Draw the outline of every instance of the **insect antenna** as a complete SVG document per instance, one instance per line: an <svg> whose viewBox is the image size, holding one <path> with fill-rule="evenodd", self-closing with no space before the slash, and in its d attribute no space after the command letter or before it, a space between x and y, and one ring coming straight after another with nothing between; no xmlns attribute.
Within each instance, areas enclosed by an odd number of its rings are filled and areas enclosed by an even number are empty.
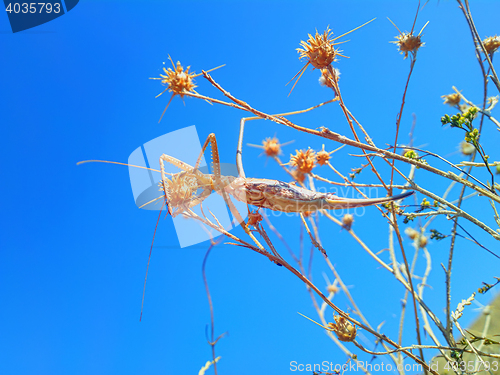
<svg viewBox="0 0 500 375"><path fill-rule="evenodd" d="M155 228L154 232L150 249L145 277L145 281L144 282L142 299L141 306L140 321L142 321L143 309L145 296L145 292L148 273L151 258L155 237L159 222L161 216L162 210L166 203L166 200L165 200L160 210Z"/></svg>

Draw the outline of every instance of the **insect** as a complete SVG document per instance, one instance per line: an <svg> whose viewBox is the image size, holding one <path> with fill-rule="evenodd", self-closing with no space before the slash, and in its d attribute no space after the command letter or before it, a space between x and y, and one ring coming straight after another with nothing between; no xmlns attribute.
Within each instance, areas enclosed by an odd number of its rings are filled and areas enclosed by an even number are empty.
<svg viewBox="0 0 500 375"><path fill-rule="evenodd" d="M289 213L293 212L300 213L312 212L323 209L340 209L374 205L405 198L414 192L408 192L389 197L366 199L357 199L340 197L332 193L315 192L299 186L277 180L253 178L246 178L241 167L241 159L238 159L238 169L240 173L239 177L221 175L217 143L215 136L212 132L207 138L196 163L193 167L171 156L163 154L160 158L160 163L162 178L161 186L169 206L170 213L175 216L188 209L199 204L214 191L224 196L227 203L227 194L241 202L261 208L266 208L277 211ZM198 168L202 155L210 143L213 156L213 174L203 174ZM165 161L180 168L183 172L173 175L169 180L165 171ZM202 192L198 194L197 191L201 188Z"/></svg>

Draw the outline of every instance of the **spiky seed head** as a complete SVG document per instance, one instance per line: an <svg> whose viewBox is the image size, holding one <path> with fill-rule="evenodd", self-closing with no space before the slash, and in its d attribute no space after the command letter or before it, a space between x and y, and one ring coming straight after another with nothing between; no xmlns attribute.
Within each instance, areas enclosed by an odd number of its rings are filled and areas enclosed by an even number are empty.
<svg viewBox="0 0 500 375"><path fill-rule="evenodd" d="M475 147L471 144L464 141L463 140L460 144L460 151L463 155L467 156L472 155L475 151Z"/></svg>
<svg viewBox="0 0 500 375"><path fill-rule="evenodd" d="M399 50L401 54L405 54L404 55L405 60L408 56L408 52L416 53L420 47L421 47L425 44L421 40L421 35L413 35L413 33L405 32L395 37L398 40L390 42L397 45Z"/></svg>
<svg viewBox="0 0 500 375"><path fill-rule="evenodd" d="M336 334L339 340L345 342L352 342L356 337L356 332L357 334L356 328L353 324L343 317L338 315L333 317L336 323L328 323L329 328L333 330Z"/></svg>
<svg viewBox="0 0 500 375"><path fill-rule="evenodd" d="M483 44L488 54L492 55L491 54L498 51L498 49L500 46L500 36L496 35L492 37L488 37L483 40Z"/></svg>
<svg viewBox="0 0 500 375"><path fill-rule="evenodd" d="M300 55L299 59L307 58L309 63L311 63L315 68L320 69L326 68L329 65L336 60L336 57L340 50L334 48L333 40L331 37L333 33L328 27L322 35L316 31L314 38L311 34L308 34L309 38L307 41L301 41L302 48L298 48L297 50Z"/></svg>
<svg viewBox="0 0 500 375"><path fill-rule="evenodd" d="M321 166L328 164L328 163L331 158L331 153L334 151L330 152L325 151L324 145L323 144L322 150L317 153L316 156L316 162Z"/></svg>
<svg viewBox="0 0 500 375"><path fill-rule="evenodd" d="M346 230L350 230L354 221L354 216L351 214L348 213L344 215L342 219L342 225Z"/></svg>
<svg viewBox="0 0 500 375"><path fill-rule="evenodd" d="M316 159L316 154L310 147L307 151L301 150L296 150L296 155L291 155L291 158L289 164L297 168L297 170L303 173L310 173L313 168L314 168Z"/></svg>
<svg viewBox="0 0 500 375"><path fill-rule="evenodd" d="M422 235L420 235L418 239L418 246L421 248L425 248L427 246L428 242L428 238L426 236Z"/></svg>
<svg viewBox="0 0 500 375"><path fill-rule="evenodd" d="M194 91L192 90L197 87L194 83L194 77L197 75L189 72L190 67L189 66L184 70L180 62L178 60L175 70L171 68L163 68L166 75L160 74L162 84L167 85L169 91L173 92L174 95L179 95L183 97L185 93Z"/></svg>
<svg viewBox="0 0 500 375"><path fill-rule="evenodd" d="M264 150L267 156L270 157L278 156L281 152L281 145L276 137L272 137L274 138L266 138L263 142L262 141Z"/></svg>
<svg viewBox="0 0 500 375"><path fill-rule="evenodd" d="M339 290L340 289L336 286L332 284L331 284L327 286L327 290L329 294L330 293L336 294Z"/></svg>
<svg viewBox="0 0 500 375"><path fill-rule="evenodd" d="M451 106L456 106L460 104L461 98L459 94L457 93L452 93L454 94L450 94L441 96L444 100L444 103L442 104L447 104Z"/></svg>
<svg viewBox="0 0 500 375"><path fill-rule="evenodd" d="M500 174L500 164L498 164L496 165L495 174Z"/></svg>
<svg viewBox="0 0 500 375"><path fill-rule="evenodd" d="M413 228L409 227L408 226L405 230L405 234L411 239L413 240L417 238L419 234L420 233Z"/></svg>

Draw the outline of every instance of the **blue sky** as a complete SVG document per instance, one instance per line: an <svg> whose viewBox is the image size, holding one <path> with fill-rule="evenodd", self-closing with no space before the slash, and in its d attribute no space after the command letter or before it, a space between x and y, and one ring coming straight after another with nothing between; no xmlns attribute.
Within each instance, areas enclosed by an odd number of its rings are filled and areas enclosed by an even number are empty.
<svg viewBox="0 0 500 375"><path fill-rule="evenodd" d="M241 112L195 99L173 100L161 123L157 124L169 96L154 97L164 88L149 78L158 76L169 55L196 72L227 64L212 76L231 93L268 114L306 108L332 98L331 92L318 85L318 72L308 69L290 96L288 82L303 65L295 49L309 33L329 27L338 36L375 17L375 21L341 40L350 40L340 47L349 58L334 63L341 70L341 88L346 103L378 145L393 144L396 118L409 66L390 41L398 33L387 16L403 31L411 29L417 1L239 2L81 1L69 14L36 28L12 35L6 15L0 16L1 139L2 213L0 280L1 299L0 372L7 374L160 374L195 373L212 356L204 334L210 317L200 269L208 243L180 249L170 217L160 222L150 267L143 320L139 322L143 282L157 213L136 208L126 167L101 164L75 165L80 160L99 159L126 162L131 152L145 143L168 132L195 125L202 142L210 132L216 133L222 162L234 163ZM297 278L249 250L227 245L217 247L210 256L207 271L214 304L216 333L229 332L217 346L220 374L289 373L289 363L345 362L345 357L319 328L298 315L297 310L316 319L308 293ZM415 144L443 154L455 162L462 160L456 149L464 134L440 125L440 116L456 111L442 105L441 95L450 93L453 84L475 103L482 100L482 83L468 28L454 1L431 2L422 11L416 25L417 31L429 20L423 39L426 43L419 53L402 120L400 143L407 143L413 112L417 118ZM385 320L384 333L395 338L403 289L372 261L345 231L326 221L320 222L324 246L363 311L374 327ZM458 239L453 276L452 306L497 275L499 260L467 241ZM284 149L284 161L297 148L321 149L323 141L269 122L257 121L248 125L244 143L258 144L275 133L282 142L296 140ZM449 239L429 246L434 261L426 297L441 319L444 300L443 273L439 264L447 259ZM356 218L354 230L376 251L387 247L387 225L374 208L368 208L363 216ZM296 123L313 128L324 126L350 137L350 130L336 104L293 118ZM245 146L243 153L246 176L288 180L286 173L260 155L261 150ZM500 2L477 1L472 9L481 37L496 35ZM274 222L295 249L299 247L300 220L281 217ZM333 157L334 165L345 174L362 162L348 155L357 151L345 148ZM498 132L486 121L483 145L493 160L498 160ZM448 184L420 170L416 181L443 193ZM464 203L464 208L477 216L491 209L486 201L479 199ZM498 250L498 246L477 228L462 222L487 248ZM313 278L319 287L325 288L322 274L325 270L317 252ZM220 98L219 93L199 76L197 92ZM433 226L446 234L452 224L442 217ZM346 310L347 302L341 295L334 302ZM366 170L358 181L375 181ZM473 305L463 320L468 323L474 316ZM411 323L407 329L407 343L413 343ZM483 304L491 300L491 294L478 298ZM334 180L332 172L325 170L321 174ZM422 260L416 268L422 273L424 264ZM390 175L379 160L382 173ZM428 157L429 163L446 168ZM326 144L327 151L339 145ZM495 226L488 213L487 224Z"/></svg>

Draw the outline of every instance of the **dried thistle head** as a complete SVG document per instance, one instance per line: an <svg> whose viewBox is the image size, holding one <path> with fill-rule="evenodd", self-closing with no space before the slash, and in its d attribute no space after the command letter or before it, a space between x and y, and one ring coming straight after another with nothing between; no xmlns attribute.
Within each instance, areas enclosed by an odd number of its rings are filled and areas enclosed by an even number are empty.
<svg viewBox="0 0 500 375"><path fill-rule="evenodd" d="M498 49L500 46L500 36L496 35L492 37L488 37L483 40L483 44L488 54L490 55L498 51Z"/></svg>
<svg viewBox="0 0 500 375"><path fill-rule="evenodd" d="M476 150L474 146L472 144L468 143L465 141L461 141L460 145L459 146L460 151L464 156L468 156L472 155L475 151Z"/></svg>
<svg viewBox="0 0 500 375"><path fill-rule="evenodd" d="M328 293L331 293L336 294L339 290L339 288L335 285L333 284L331 284L327 286L327 289Z"/></svg>
<svg viewBox="0 0 500 375"><path fill-rule="evenodd" d="M425 24L418 35L414 35L413 27L411 32L401 32L393 22L389 19L390 22L395 26L399 33L399 35L395 37L397 41L393 41L389 42L397 45L399 50L401 54L404 54L404 59L408 58L408 53L412 52L411 53L415 55L419 48L423 46L425 43L421 41L422 33L425 27L427 26L428 22Z"/></svg>
<svg viewBox="0 0 500 375"><path fill-rule="evenodd" d="M354 216L351 214L348 213L344 215L342 219L342 227L347 230L350 230L354 221Z"/></svg>
<svg viewBox="0 0 500 375"><path fill-rule="evenodd" d="M309 38L307 41L301 41L300 44L303 48L297 48L297 51L300 55L299 59L307 58L308 62L316 68L321 69L325 68L336 60L337 55L343 56L339 54L340 50L334 48L335 43L334 42L335 39L331 38L333 34L328 26L322 35L316 31L314 38L311 34L308 34Z"/></svg>
<svg viewBox="0 0 500 375"><path fill-rule="evenodd" d="M454 94L450 94L441 96L444 100L444 103L442 104L447 104L451 106L456 106L460 104L461 98L459 94L457 93L452 93Z"/></svg>
<svg viewBox="0 0 500 375"><path fill-rule="evenodd" d="M356 337L357 332L356 328L353 324L343 317L339 315L334 316L335 323L328 323L328 328L334 332L337 336L340 341L347 342L353 342Z"/></svg>
<svg viewBox="0 0 500 375"><path fill-rule="evenodd" d="M175 66L169 55L169 57L172 62L173 68L167 68L163 67L165 74L160 74L160 78L152 78L160 80L162 84L167 85L167 88L160 95L167 90L175 95L179 95L182 97L188 92L193 92L195 87L198 87L194 83L194 77L199 76L189 72L190 67L189 66L184 70L179 60Z"/></svg>
<svg viewBox="0 0 500 375"><path fill-rule="evenodd" d="M189 73L190 65L184 70L179 60L176 66L170 56L168 56L172 64L173 68L168 68L163 67L165 74L160 74L160 78L156 77L149 79L160 80L162 84L167 85L166 89L156 96L156 98L160 96L167 91L172 92L172 95L161 116L159 122L160 122L174 96L178 95L182 98L188 93L195 93L197 92L193 89L197 87L194 83L194 78L200 76L202 73L196 74L190 71ZM207 71L207 73L223 66L222 65Z"/></svg>
<svg viewBox="0 0 500 375"><path fill-rule="evenodd" d="M281 145L276 137L271 137L273 138L267 138L262 142L264 151L267 156L270 157L278 156L281 152Z"/></svg>
<svg viewBox="0 0 500 375"><path fill-rule="evenodd" d="M417 244L419 248L425 248L427 246L428 242L428 238L422 234L422 235L419 236L418 240L418 244Z"/></svg>
<svg viewBox="0 0 500 375"><path fill-rule="evenodd" d="M297 170L303 173L310 173L313 168L314 168L316 159L316 153L310 148L305 151L303 150L296 150L296 155L291 155L289 164L292 166L297 168Z"/></svg>
<svg viewBox="0 0 500 375"><path fill-rule="evenodd" d="M331 38L333 34L329 28L329 26L321 35L316 31L314 37L310 34L308 34L308 41L300 41L301 48L297 48L297 52L300 54L299 59L307 58L307 62L303 68L294 76L290 82L294 80L298 76L290 92L290 94L309 64L318 69L331 69L331 63L337 60L337 56L348 57L341 54L339 49L335 49L335 45L340 43L333 43L338 39L360 28L373 21L373 19L354 29L335 38Z"/></svg>
<svg viewBox="0 0 500 375"><path fill-rule="evenodd" d="M421 41L421 36L419 35L416 36L411 33L405 32L395 37L398 40L390 42L397 45L399 50L401 54L405 54L404 55L405 60L408 56L408 52L416 53L420 47L424 45L424 42Z"/></svg>
<svg viewBox="0 0 500 375"><path fill-rule="evenodd" d="M413 228L409 227L408 226L405 230L405 234L411 239L413 240L417 238L419 234L420 233Z"/></svg>
<svg viewBox="0 0 500 375"><path fill-rule="evenodd" d="M316 156L316 160L318 165L322 166L329 163L331 156L330 156L334 151L329 152L325 151L325 147L323 143L322 148L322 150L317 153Z"/></svg>

